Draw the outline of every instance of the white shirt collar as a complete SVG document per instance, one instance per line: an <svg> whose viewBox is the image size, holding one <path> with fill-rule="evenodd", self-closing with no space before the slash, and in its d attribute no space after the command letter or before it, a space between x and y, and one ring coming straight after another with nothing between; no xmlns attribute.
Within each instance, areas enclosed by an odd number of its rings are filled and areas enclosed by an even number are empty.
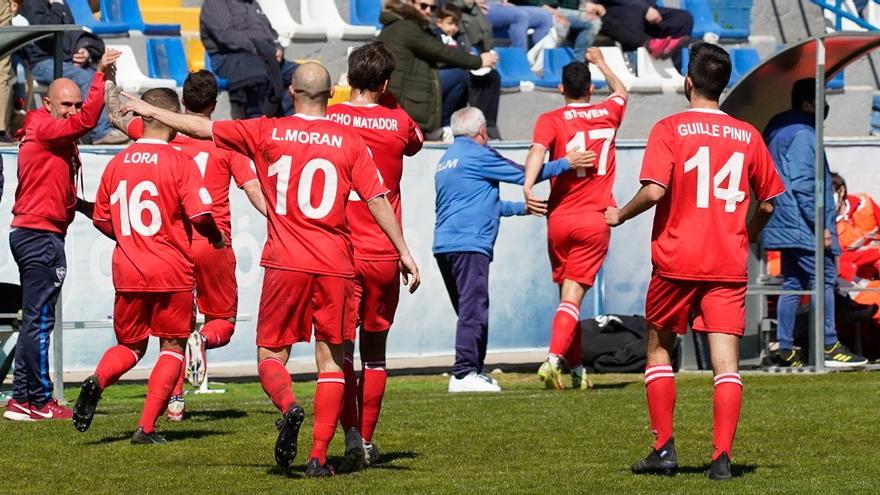
<svg viewBox="0 0 880 495"><path fill-rule="evenodd" d="M715 109L703 108L691 108L686 111L692 112L705 113L723 115L727 115L726 113L720 110Z"/></svg>
<svg viewBox="0 0 880 495"><path fill-rule="evenodd" d="M143 144L151 144L168 145L168 142L159 139L147 138L141 138L136 141L136 143Z"/></svg>
<svg viewBox="0 0 880 495"><path fill-rule="evenodd" d="M297 113L292 116L300 118L304 120L308 120L312 121L319 120L326 120L326 116L322 117L315 116L299 113Z"/></svg>

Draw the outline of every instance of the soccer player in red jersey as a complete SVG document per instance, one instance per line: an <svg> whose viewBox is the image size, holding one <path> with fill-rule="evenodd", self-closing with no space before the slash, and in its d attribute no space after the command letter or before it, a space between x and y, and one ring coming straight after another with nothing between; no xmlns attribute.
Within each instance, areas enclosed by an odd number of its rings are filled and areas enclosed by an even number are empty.
<svg viewBox="0 0 880 495"><path fill-rule="evenodd" d="M231 244L231 217L229 199L230 182L234 180L237 186L243 190L255 208L265 215L265 203L256 175L247 156L218 148L211 142L178 134L171 142L172 146L193 159L213 201L211 212L218 226L227 239L227 247L217 250L198 232L193 232L192 247L197 307L206 319L200 331L193 330L187 342L185 372L194 386L200 386L206 375L206 350L222 347L228 344L234 331L238 304L238 289L235 275L236 261ZM209 119L216 105L218 90L215 75L203 70L189 74L184 83L182 99L186 113ZM135 140L143 136L144 120L122 112L119 91L112 82L108 82L106 94L107 105L111 123ZM167 418L177 422L184 419L183 372L168 403Z"/></svg>
<svg viewBox="0 0 880 495"><path fill-rule="evenodd" d="M685 334L688 326L708 336L714 375L714 451L708 475L713 480L730 479L730 455L741 409L742 383L738 370L738 348L745 324L746 264L749 241L754 242L773 212L772 199L785 191L760 132L720 111L718 101L732 73L730 58L722 48L701 42L692 47L684 89L691 108L657 122L649 135L640 178L642 186L632 200L622 208L610 207L606 212L606 222L614 227L656 205L652 238L653 273L647 293L646 316L649 326L645 381L651 427L655 435L654 449L646 458L632 465L632 472L674 474L678 468L673 436L673 416L676 392L671 356L678 334ZM759 204L748 223L746 218L750 207L750 187Z"/></svg>
<svg viewBox="0 0 880 495"><path fill-rule="evenodd" d="M605 208L615 204L612 192L616 168L615 137L625 112L627 93L626 88L605 62L598 47L587 51L587 61L594 64L604 75L612 94L601 103L591 103L592 87L589 66L583 62L573 62L564 67L560 91L565 97L566 106L540 115L535 125L533 142L527 157L524 190L528 205L532 212L548 213L548 244L553 280L560 288L560 302L552 321L550 345L547 358L538 371L538 375L548 388L562 389L562 360L566 361L571 371L573 389L587 389L590 383L582 367L581 332L579 321L580 305L604 261L610 239L610 230L603 218ZM568 151L593 151L599 156L595 168L573 170L551 179L551 193L546 205L534 197L532 188L544 162L545 153L549 152L552 160L564 157Z"/></svg>
<svg viewBox="0 0 880 495"><path fill-rule="evenodd" d="M118 344L105 352L94 374L84 382L73 412L74 425L81 431L89 429L101 392L138 363L146 350L151 335L159 338L161 351L149 379L147 395L138 427L130 442L137 444L161 444L167 441L155 432L155 420L165 409L183 365L183 354L193 312L193 261L190 249L191 228L197 230L217 249L225 248L225 239L210 213L212 201L191 158L168 145L176 131L152 119L145 119L144 136L113 158L104 171L96 197L93 223L103 233L117 242L111 261L115 291L114 327ZM179 101L174 90L159 88L144 93L144 100L173 112L179 111Z"/></svg>
<svg viewBox="0 0 880 495"><path fill-rule="evenodd" d="M344 367L346 385L341 423L346 435L346 456L340 471L353 471L378 460L379 450L371 441L379 415L386 385L385 353L388 331L393 321L399 298L399 255L359 197L352 195L345 209L354 249L355 281L355 303L357 310L357 323L360 327L360 355L362 366L359 383L355 373L353 359L354 341L345 342ZM401 220L400 180L403 172L403 156L412 156L421 150L424 139L418 126L393 99L388 105L383 100L391 96L388 92L389 77L394 69L394 56L382 42L373 42L355 49L348 57L348 78L352 91L349 102L331 106L327 111L328 118L340 124L354 128L368 146L385 185L389 190L387 197L394 210L398 224Z"/></svg>
<svg viewBox="0 0 880 495"><path fill-rule="evenodd" d="M328 476L334 473L327 460L327 447L339 421L345 383L343 371L343 343L354 339L356 309L353 305L355 268L345 210L350 191L358 194L398 252L404 283L409 282L411 293L421 281L392 208L387 199L388 187L384 186L367 147L354 129L326 119L327 102L333 91L329 73L318 63L306 63L297 68L291 88L298 113L290 117L217 122L161 110L133 97L124 107L143 116L154 118L192 136L206 139L212 137L218 147L242 153L253 159L266 201L268 217L267 239L260 265L266 267L257 326L258 370L263 389L283 415L275 448L276 463L289 468L297 450L297 436L305 414L292 395L290 375L285 368L293 343L309 341L314 327L318 373L312 448L306 470L306 476Z"/></svg>

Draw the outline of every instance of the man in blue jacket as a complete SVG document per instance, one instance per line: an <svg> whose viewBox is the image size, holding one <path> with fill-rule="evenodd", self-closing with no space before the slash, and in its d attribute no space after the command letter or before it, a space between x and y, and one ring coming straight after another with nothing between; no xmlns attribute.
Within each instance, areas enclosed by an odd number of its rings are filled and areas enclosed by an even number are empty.
<svg viewBox="0 0 880 495"><path fill-rule="evenodd" d="M489 299L488 292L489 267L502 216L522 216L527 214L524 203L499 200L499 182L523 185L524 167L505 158L489 146L485 118L480 110L474 107L467 107L454 113L450 123L456 139L440 160L435 173L436 215L433 251L458 318L456 334L456 357L448 392L496 392L501 390L496 381L482 373L487 344ZM540 180L545 180L571 169L592 166L595 160L595 152L570 152L565 158L544 165Z"/></svg>
<svg viewBox="0 0 880 495"><path fill-rule="evenodd" d="M785 192L775 200L775 212L761 234L764 249L780 251L784 290L810 290L815 283L814 190L815 185L814 168L816 154L815 143L815 79L801 79L794 84L791 97L792 109L774 116L764 130L764 137L785 186ZM836 204L832 197L832 182L826 157L825 162L824 214L825 220L824 243L825 249L824 274L825 323L824 327L825 367L847 367L867 364L866 359L851 352L838 340L835 323L834 293L837 275L835 257L840 255L835 219L836 215ZM781 295L777 307L777 337L779 348L772 358L780 366L803 367L803 359L795 346L793 337L796 313L802 296ZM826 102L824 110L826 118L829 107Z"/></svg>

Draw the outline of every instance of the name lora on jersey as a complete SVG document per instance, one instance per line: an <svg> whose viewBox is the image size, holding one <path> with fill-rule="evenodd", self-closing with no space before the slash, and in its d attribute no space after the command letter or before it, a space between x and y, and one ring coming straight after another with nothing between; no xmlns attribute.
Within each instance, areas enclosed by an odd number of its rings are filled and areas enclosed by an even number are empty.
<svg viewBox="0 0 880 495"><path fill-rule="evenodd" d="M309 145L324 145L342 149L343 137L338 135L312 131L308 132L295 129L288 129L284 130L282 135L278 128L272 128L271 139L275 141L286 141Z"/></svg>
<svg viewBox="0 0 880 495"><path fill-rule="evenodd" d="M136 152L125 152L123 159L123 163L132 164L158 164L158 154L156 153L134 151Z"/></svg>

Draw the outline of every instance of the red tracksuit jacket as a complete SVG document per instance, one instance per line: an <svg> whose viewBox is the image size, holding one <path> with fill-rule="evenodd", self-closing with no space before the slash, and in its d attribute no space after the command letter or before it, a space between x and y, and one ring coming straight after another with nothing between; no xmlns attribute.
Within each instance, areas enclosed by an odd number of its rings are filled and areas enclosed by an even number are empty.
<svg viewBox="0 0 880 495"><path fill-rule="evenodd" d="M81 166L76 140L90 132L96 125L103 109L104 73L96 72L84 104L80 112L65 119L55 119L46 107L28 113L24 125L16 135L20 142L18 164L18 182L13 209L12 227L47 231L65 235L68 227L74 218L76 208L77 186L76 176Z"/></svg>

